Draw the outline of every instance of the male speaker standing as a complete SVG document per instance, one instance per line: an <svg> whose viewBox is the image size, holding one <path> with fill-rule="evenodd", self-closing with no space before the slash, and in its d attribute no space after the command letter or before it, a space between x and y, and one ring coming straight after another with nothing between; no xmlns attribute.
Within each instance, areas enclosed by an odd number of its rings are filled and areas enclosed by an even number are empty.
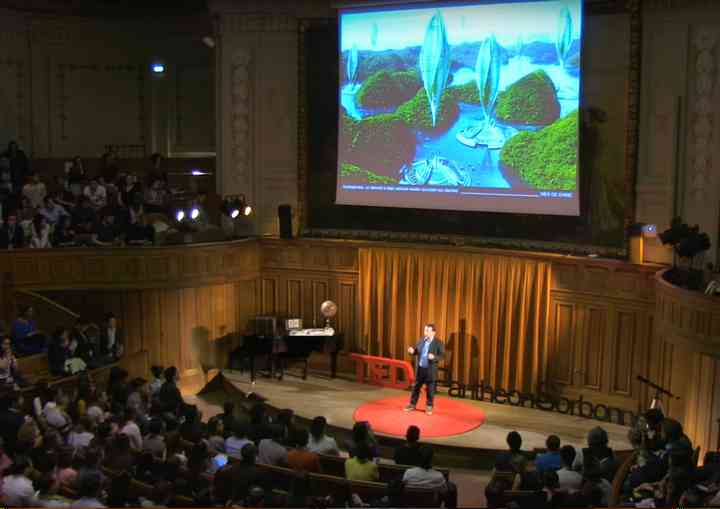
<svg viewBox="0 0 720 509"><path fill-rule="evenodd" d="M433 401L437 377L437 362L443 357L444 351L444 347L442 341L436 337L436 328L434 324L429 323L424 326L424 337L419 340L416 346L408 348L408 353L415 357L415 382L412 391L410 402L404 409L406 411L413 411L416 407L422 385L426 385L427 397L426 415L432 415L433 409Z"/></svg>

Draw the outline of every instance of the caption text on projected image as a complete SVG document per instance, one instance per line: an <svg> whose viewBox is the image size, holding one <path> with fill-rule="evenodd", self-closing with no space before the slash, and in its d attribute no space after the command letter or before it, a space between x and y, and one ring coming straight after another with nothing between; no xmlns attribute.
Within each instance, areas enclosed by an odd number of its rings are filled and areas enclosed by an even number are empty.
<svg viewBox="0 0 720 509"><path fill-rule="evenodd" d="M340 98L337 200L339 204L578 215L578 116L580 85L581 0L496 1L470 5L340 12Z"/></svg>

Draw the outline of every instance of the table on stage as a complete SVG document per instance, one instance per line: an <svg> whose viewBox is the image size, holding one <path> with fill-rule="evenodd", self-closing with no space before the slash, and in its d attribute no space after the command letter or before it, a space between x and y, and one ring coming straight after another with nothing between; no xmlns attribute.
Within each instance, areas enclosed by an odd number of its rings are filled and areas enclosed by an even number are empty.
<svg viewBox="0 0 720 509"><path fill-rule="evenodd" d="M343 335L336 333L331 329L300 329L291 331L287 334L280 336L249 335L243 336L243 343L230 353L229 367L233 368L237 363L248 362L252 381L256 379L256 368L255 361L256 357L265 356L267 360L266 371L273 377L284 378L286 364L299 361L304 363L303 379L307 379L308 361L311 352L327 353L330 357L331 378L335 378L337 369L337 356L343 345Z"/></svg>

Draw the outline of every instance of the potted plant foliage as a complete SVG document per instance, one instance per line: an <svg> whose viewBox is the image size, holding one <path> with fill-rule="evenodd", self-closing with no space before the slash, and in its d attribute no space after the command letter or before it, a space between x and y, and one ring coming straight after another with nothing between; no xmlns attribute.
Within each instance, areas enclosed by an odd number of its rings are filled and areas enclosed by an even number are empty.
<svg viewBox="0 0 720 509"><path fill-rule="evenodd" d="M665 273L665 278L672 284L694 290L702 290L704 283L702 270L696 267L696 261L700 260L697 266L702 266L702 254L710 248L711 244L708 234L700 231L699 225L690 226L679 217L675 217L672 222L670 228L659 234L659 238L664 245L670 245L673 250L673 268Z"/></svg>

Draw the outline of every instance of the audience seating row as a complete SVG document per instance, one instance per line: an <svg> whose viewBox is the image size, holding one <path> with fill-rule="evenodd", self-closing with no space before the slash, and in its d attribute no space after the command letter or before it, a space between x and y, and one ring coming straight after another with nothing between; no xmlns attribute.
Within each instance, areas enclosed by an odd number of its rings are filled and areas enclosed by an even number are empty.
<svg viewBox="0 0 720 509"><path fill-rule="evenodd" d="M331 495L335 504L342 507L349 503L355 493L365 502L375 501L390 495L390 484L385 482L351 481L343 477L332 475L300 472L287 468L275 466L258 464L258 468L264 471L272 485L284 491L297 493L300 491L309 495ZM402 492L403 503L408 507L440 507L439 493L435 490L423 488L404 488Z"/></svg>
<svg viewBox="0 0 720 509"><path fill-rule="evenodd" d="M320 455L320 462L323 473L330 475L341 477L345 477L345 462L346 458L337 456L324 455ZM378 466L380 479L382 482L389 483L402 480L404 474L407 469L412 468L412 466L383 463L379 463ZM440 472L445 476L446 480L449 480L450 474L450 470L446 468L432 467L436 470Z"/></svg>

